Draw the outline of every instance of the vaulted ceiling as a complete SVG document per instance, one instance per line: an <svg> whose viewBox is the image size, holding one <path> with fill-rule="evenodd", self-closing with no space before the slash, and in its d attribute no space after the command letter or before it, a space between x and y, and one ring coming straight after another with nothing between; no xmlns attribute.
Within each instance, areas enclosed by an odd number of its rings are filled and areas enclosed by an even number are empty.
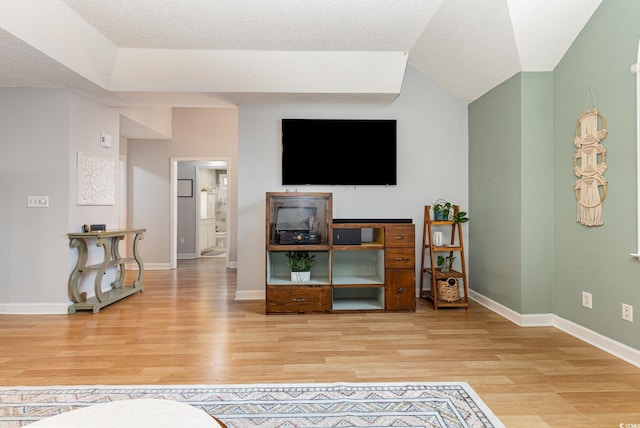
<svg viewBox="0 0 640 428"><path fill-rule="evenodd" d="M469 103L520 71L552 71L602 0L107 0L0 0L0 87L69 87L107 105L137 107L153 106L224 107L245 103L391 103L399 94L407 64L412 65L461 100Z"/></svg>

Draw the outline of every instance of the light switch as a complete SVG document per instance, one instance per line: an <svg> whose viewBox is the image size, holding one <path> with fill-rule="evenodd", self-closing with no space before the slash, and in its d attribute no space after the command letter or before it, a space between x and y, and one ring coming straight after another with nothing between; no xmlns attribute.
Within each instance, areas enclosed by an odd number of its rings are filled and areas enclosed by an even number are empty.
<svg viewBox="0 0 640 428"><path fill-rule="evenodd" d="M31 195L27 197L27 207L30 208L48 208L49 206L49 196L47 195L41 195L37 196Z"/></svg>

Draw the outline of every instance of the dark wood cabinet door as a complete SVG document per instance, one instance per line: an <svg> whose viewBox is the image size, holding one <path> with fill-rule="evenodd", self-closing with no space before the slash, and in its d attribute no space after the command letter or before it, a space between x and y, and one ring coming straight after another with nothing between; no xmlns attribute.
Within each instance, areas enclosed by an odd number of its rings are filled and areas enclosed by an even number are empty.
<svg viewBox="0 0 640 428"><path fill-rule="evenodd" d="M415 287L415 270L388 270L386 272L385 301L385 309L388 311L415 311L416 304Z"/></svg>

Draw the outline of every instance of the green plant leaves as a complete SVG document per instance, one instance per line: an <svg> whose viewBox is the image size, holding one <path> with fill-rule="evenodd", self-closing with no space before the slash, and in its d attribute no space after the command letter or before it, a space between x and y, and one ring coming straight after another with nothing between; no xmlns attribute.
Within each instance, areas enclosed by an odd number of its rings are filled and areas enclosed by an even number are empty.
<svg viewBox="0 0 640 428"><path fill-rule="evenodd" d="M310 254L308 251L289 251L285 254L288 259L288 265L292 272L308 272L311 268L315 262L315 255Z"/></svg>

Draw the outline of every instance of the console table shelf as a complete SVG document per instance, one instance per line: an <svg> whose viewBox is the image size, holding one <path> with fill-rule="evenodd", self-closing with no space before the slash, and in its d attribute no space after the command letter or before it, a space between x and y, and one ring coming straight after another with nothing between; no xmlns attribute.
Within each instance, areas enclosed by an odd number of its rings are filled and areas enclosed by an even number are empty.
<svg viewBox="0 0 640 428"><path fill-rule="evenodd" d="M129 229L101 232L68 233L69 247L78 249L78 257L76 265L70 276L68 284L69 295L73 302L68 309L68 313L72 314L79 310L91 310L97 314L101 308L143 290L142 281L144 266L139 254L138 245L147 229ZM94 287L95 296L87 298L87 292L80 292L79 285L81 274L95 272ZM103 261L97 264L87 265L88 257L88 241L95 241L95 246L103 248ZM113 267L117 267L117 278L111 285L111 289L102 291L102 280L106 270ZM138 276L130 285L123 285L126 268L126 264L135 262L138 266ZM133 235L132 246L133 257L120 257L119 243L129 235Z"/></svg>
<svg viewBox="0 0 640 428"><path fill-rule="evenodd" d="M120 265L121 264L131 263L136 262L135 258L123 258L116 261L118 262L114 261L109 262L107 267L111 267ZM96 270L98 270L103 267L103 263L98 263L100 264L96 264L82 267L78 270L81 272Z"/></svg>

